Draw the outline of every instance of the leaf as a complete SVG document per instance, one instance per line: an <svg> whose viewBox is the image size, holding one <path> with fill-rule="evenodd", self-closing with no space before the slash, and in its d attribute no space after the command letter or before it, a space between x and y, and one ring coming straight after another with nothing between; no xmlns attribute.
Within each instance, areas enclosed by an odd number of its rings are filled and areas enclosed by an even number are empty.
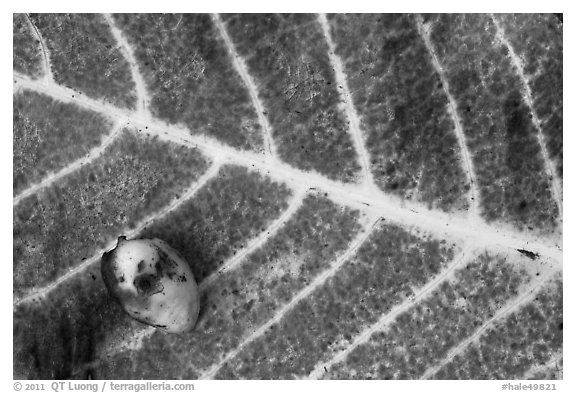
<svg viewBox="0 0 576 393"><path fill-rule="evenodd" d="M562 18L540 14L505 15L471 14L363 14L351 15L267 14L209 15L127 14L117 15L19 14L14 16L14 216L13 239L14 307L14 377L20 379L211 379L501 379L562 378L563 309L562 204ZM194 332L170 336L130 319L106 292L99 270L100 257L121 236L162 238L184 256L199 282L202 309Z"/></svg>

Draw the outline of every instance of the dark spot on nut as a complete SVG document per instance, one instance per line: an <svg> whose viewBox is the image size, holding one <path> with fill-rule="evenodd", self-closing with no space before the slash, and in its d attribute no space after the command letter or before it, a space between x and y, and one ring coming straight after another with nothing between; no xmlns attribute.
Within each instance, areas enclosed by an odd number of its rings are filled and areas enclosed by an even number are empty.
<svg viewBox="0 0 576 393"><path fill-rule="evenodd" d="M163 275L163 271L161 262L157 262L155 265L155 267L157 274L158 277L162 277Z"/></svg>
<svg viewBox="0 0 576 393"><path fill-rule="evenodd" d="M147 296L151 296L157 293L163 292L164 288L160 282L160 278L154 275L148 274L144 274L137 276L133 283L137 290L138 294Z"/></svg>
<svg viewBox="0 0 576 393"><path fill-rule="evenodd" d="M146 292L147 291L151 288L151 284L149 280L145 277L142 278L138 277L139 278L135 279L133 283L136 288L140 291Z"/></svg>

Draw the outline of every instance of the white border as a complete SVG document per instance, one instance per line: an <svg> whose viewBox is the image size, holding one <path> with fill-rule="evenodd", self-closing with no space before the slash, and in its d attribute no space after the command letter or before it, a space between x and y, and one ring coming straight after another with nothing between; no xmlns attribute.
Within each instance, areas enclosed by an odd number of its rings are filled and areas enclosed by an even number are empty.
<svg viewBox="0 0 576 393"><path fill-rule="evenodd" d="M8 248L3 263L9 264L12 257L12 249L9 245L12 234L12 191L10 186L12 175L11 147L12 143L11 120L12 70L8 69L12 44L11 35L12 13L30 11L55 12L218 12L451 12L563 12L568 22L564 24L564 70L575 70L573 37L576 37L573 8L568 1L521 1L483 0L478 2L464 1L374 1L358 0L343 2L328 1L290 0L286 2L214 0L204 2L196 1L127 2L121 4L116 0L101 0L91 3L79 1L34 1L2 3L2 51L5 55L3 63L3 103L1 107L4 127L2 137L0 160L2 182L5 186L2 193L2 245ZM500 391L504 381L298 381L294 382L278 381L235 381L231 382L205 381L194 381L196 391L230 391L269 392L271 387L277 392L288 392L296 389L306 391L346 391L357 390L380 393L385 389L391 391L493 392ZM570 201L575 200L573 177L574 162L572 154L567 154L564 164L564 199L566 203L564 213L565 250L564 285L566 303L564 322L566 332L575 331L574 314L570 306L575 298L575 287L571 285L576 261L573 244L576 237L573 227L574 208ZM7 320L0 328L6 343L10 340L10 348L5 348L2 352L0 375L2 391L13 391L12 368L12 274L1 275L2 294L0 303L4 314L10 316L10 324ZM564 72L564 131L564 150L571 151L576 130L573 117L574 91L566 86L575 86L573 72ZM575 390L574 365L572 348L576 348L576 339L570 334L564 334L564 381L555 381L558 391ZM49 381L45 381L49 392Z"/></svg>

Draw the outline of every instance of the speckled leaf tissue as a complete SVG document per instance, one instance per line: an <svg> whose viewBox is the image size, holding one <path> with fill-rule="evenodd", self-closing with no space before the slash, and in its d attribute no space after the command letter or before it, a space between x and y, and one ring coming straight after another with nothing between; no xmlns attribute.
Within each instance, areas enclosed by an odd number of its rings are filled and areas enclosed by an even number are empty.
<svg viewBox="0 0 576 393"><path fill-rule="evenodd" d="M562 177L563 66L562 15L554 14L140 14L13 14L13 187L14 379L506 379L562 379L563 341L563 224Z"/></svg>

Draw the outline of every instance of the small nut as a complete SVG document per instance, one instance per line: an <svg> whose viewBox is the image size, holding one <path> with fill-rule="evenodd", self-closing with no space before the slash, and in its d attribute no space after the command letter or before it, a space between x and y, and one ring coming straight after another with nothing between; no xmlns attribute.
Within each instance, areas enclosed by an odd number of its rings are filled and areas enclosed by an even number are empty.
<svg viewBox="0 0 576 393"><path fill-rule="evenodd" d="M199 297L198 288L191 270L186 261L164 241L157 239L146 239L128 240L122 235L118 240L116 248L102 255L101 271L106 287L110 293L130 316L139 321L170 333L179 333L191 331L195 326L199 312Z"/></svg>

